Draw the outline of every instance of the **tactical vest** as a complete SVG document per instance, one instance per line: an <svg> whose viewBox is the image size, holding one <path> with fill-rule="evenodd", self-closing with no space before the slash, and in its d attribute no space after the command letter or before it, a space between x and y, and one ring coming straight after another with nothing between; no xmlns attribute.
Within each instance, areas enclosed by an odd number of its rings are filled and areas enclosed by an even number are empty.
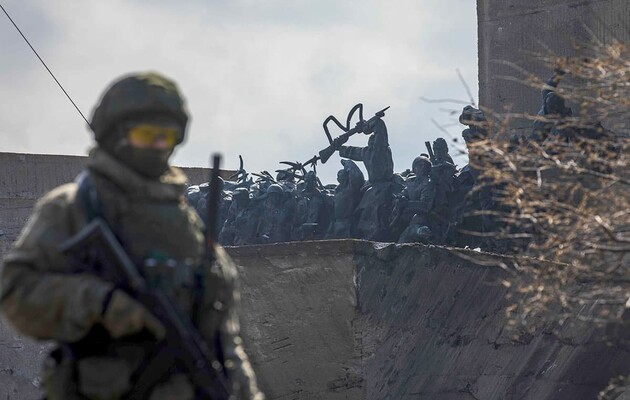
<svg viewBox="0 0 630 400"><path fill-rule="evenodd" d="M195 289L195 275L200 269L195 267L202 264L204 251L204 239L201 226L197 221L189 208L180 203L173 202L141 201L127 199L113 188L106 190L99 190L99 185L113 185L108 180L100 179L85 170L78 178L77 200L86 211L87 222L97 217L104 218L130 257L141 270L150 284L157 286L166 291L172 291L182 312L188 313L192 312L193 299L191 294Z"/></svg>

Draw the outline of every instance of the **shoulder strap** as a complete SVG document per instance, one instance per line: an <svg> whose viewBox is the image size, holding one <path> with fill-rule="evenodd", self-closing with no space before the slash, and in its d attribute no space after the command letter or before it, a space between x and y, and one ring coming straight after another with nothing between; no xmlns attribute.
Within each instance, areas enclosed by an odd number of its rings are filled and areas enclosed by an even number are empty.
<svg viewBox="0 0 630 400"><path fill-rule="evenodd" d="M98 192L87 169L85 169L77 176L76 181L78 184L77 198L86 213L87 223L98 217L103 217L102 204L98 195Z"/></svg>

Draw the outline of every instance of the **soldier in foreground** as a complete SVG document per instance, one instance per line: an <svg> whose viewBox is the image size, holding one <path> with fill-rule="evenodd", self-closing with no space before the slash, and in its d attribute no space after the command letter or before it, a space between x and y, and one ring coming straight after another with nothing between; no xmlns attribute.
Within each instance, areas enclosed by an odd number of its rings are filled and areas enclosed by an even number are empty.
<svg viewBox="0 0 630 400"><path fill-rule="evenodd" d="M159 364L151 358L164 338L172 337L160 318L134 297L96 274L77 269L71 254L64 254L59 248L90 222L99 218L105 221L126 253L147 280L172 295L178 308L187 316L221 365L217 366L231 399L264 399L257 387L255 377L241 343L237 306L239 298L236 267L227 254L219 247L214 247L215 261L211 264L204 256L203 224L184 199L186 176L179 170L169 166L168 161L175 147L184 140L188 119L183 100L173 82L156 73L129 75L116 82L106 91L93 113L91 127L95 134L96 146L90 154L87 168L77 181L54 189L39 201L31 218L14 247L5 258L0 273L0 307L10 322L23 334L42 340L54 340L58 345L45 361L42 382L48 400L133 398L156 400L209 398L200 394L194 378L174 360L159 381L138 391L144 372Z"/></svg>

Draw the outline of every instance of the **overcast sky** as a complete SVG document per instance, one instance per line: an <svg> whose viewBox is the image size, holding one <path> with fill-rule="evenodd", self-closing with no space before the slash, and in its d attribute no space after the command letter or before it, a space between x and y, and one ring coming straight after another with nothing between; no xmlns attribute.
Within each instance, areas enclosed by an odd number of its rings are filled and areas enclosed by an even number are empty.
<svg viewBox="0 0 630 400"><path fill-rule="evenodd" d="M178 1L156 0L0 0L3 5L88 119L103 90L115 78L132 71L155 70L177 80L187 102L192 117L187 140L176 152L174 164L182 166L207 166L209 153L220 150L224 155L224 168L236 168L241 153L250 172L279 169L279 160L306 161L328 144L321 123L331 113L343 121L353 104L364 103L366 117L387 106L391 106L385 117L397 172L409 168L414 157L425 151L424 142L444 135L431 120L447 126L451 135L458 138L462 128L445 109L461 110L463 103L426 103L420 97L471 100L457 74L459 69L477 101L477 29L475 0L228 0L196 0ZM1 151L58 154L85 155L92 142L85 123L4 15L0 13L0 129ZM333 182L340 165L337 155L317 170L325 182ZM362 146L367 143L366 136L356 135L348 144ZM462 166L466 157L455 159Z"/></svg>

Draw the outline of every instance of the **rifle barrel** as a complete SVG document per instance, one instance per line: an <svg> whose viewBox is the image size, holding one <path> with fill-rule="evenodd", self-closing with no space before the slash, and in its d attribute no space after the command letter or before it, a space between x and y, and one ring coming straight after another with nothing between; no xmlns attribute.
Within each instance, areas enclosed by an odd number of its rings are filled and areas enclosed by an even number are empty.
<svg viewBox="0 0 630 400"><path fill-rule="evenodd" d="M208 250L213 249L214 243L216 242L217 234L219 208L219 204L221 195L220 180L220 170L221 154L214 154L212 157L212 167L210 179L210 184L207 204L206 239Z"/></svg>

